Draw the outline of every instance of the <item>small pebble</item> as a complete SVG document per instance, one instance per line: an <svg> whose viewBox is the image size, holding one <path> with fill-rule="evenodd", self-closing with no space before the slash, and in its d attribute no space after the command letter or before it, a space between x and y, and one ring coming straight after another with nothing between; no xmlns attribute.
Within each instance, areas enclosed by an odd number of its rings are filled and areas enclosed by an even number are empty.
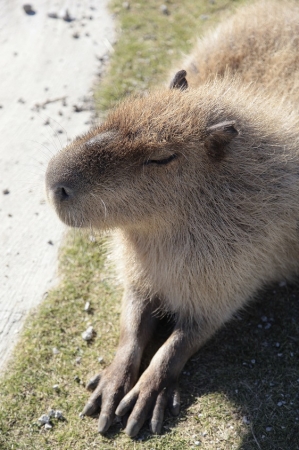
<svg viewBox="0 0 299 450"><path fill-rule="evenodd" d="M52 427L53 426L49 423L46 423L44 428L47 430L51 429Z"/></svg>
<svg viewBox="0 0 299 450"><path fill-rule="evenodd" d="M267 316L262 316L261 318L262 322L267 322L268 320Z"/></svg>
<svg viewBox="0 0 299 450"><path fill-rule="evenodd" d="M45 425L43 424L49 423L50 419L50 417L48 415L44 414L38 418L38 422L40 422L40 424Z"/></svg>
<svg viewBox="0 0 299 450"><path fill-rule="evenodd" d="M84 311L89 312L90 310L90 302L87 301L85 304L84 309Z"/></svg>
<svg viewBox="0 0 299 450"><path fill-rule="evenodd" d="M53 354L56 355L60 353L60 352L56 347L52 349Z"/></svg>
<svg viewBox="0 0 299 450"><path fill-rule="evenodd" d="M268 322L265 326L264 329L267 330L271 327L271 323Z"/></svg>
<svg viewBox="0 0 299 450"><path fill-rule="evenodd" d="M56 384L54 386L53 384L53 389L57 391L59 390L59 386L60 385Z"/></svg>
<svg viewBox="0 0 299 450"><path fill-rule="evenodd" d="M165 15L169 15L170 13L166 5L164 4L160 6L160 11Z"/></svg>
<svg viewBox="0 0 299 450"><path fill-rule="evenodd" d="M85 341L89 341L92 340L94 334L94 330L92 326L89 326L86 331L82 333L82 337Z"/></svg>
<svg viewBox="0 0 299 450"><path fill-rule="evenodd" d="M199 446L201 444L200 441L196 441L193 443L197 446Z"/></svg>
<svg viewBox="0 0 299 450"><path fill-rule="evenodd" d="M54 245L52 240L48 240L50 241L46 242L50 245Z"/></svg>
<svg viewBox="0 0 299 450"><path fill-rule="evenodd" d="M48 411L48 416L50 417L54 417L55 415L55 410L51 409Z"/></svg>
<svg viewBox="0 0 299 450"><path fill-rule="evenodd" d="M58 14L55 12L49 12L47 15L49 18L56 19L58 18Z"/></svg>
<svg viewBox="0 0 299 450"><path fill-rule="evenodd" d="M255 364L256 362L255 358L254 360L253 358L251 361L252 364Z"/></svg>
<svg viewBox="0 0 299 450"><path fill-rule="evenodd" d="M24 4L23 7L24 10L27 15L34 15L36 14L36 10L35 12L31 4Z"/></svg>
<svg viewBox="0 0 299 450"><path fill-rule="evenodd" d="M8 195L10 193L9 189L5 189L2 191L4 195Z"/></svg>
<svg viewBox="0 0 299 450"><path fill-rule="evenodd" d="M77 357L75 361L78 365L79 364L81 363L81 357Z"/></svg>
<svg viewBox="0 0 299 450"><path fill-rule="evenodd" d="M72 38L78 39L80 35L79 34L78 32L74 32L72 36L74 37Z"/></svg>
<svg viewBox="0 0 299 450"><path fill-rule="evenodd" d="M76 105L73 105L73 108L74 112L79 112L77 113L84 111L84 108L82 106L78 105L74 104Z"/></svg>
<svg viewBox="0 0 299 450"><path fill-rule="evenodd" d="M84 416L83 412L80 412L79 414L79 418L82 419L84 419L85 415Z"/></svg>
<svg viewBox="0 0 299 450"><path fill-rule="evenodd" d="M63 420L64 418L62 412L60 410L56 410L55 412L55 416L54 417L59 420Z"/></svg>
<svg viewBox="0 0 299 450"><path fill-rule="evenodd" d="M63 14L62 19L67 22L72 22L74 20L69 13L70 12L66 9L65 13Z"/></svg>
<svg viewBox="0 0 299 450"><path fill-rule="evenodd" d="M104 361L103 357L98 357L98 362L101 363Z"/></svg>
<svg viewBox="0 0 299 450"><path fill-rule="evenodd" d="M130 5L129 2L123 2L122 6L124 7L122 8L129 10L130 9Z"/></svg>
<svg viewBox="0 0 299 450"><path fill-rule="evenodd" d="M272 427L266 427L266 431L269 432L273 431L272 430Z"/></svg>

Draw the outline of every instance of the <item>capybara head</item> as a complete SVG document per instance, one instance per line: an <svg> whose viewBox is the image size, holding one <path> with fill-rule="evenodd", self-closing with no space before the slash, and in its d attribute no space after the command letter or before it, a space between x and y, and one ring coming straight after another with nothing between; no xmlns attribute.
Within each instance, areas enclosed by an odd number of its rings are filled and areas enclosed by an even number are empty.
<svg viewBox="0 0 299 450"><path fill-rule="evenodd" d="M200 98L194 99L194 93L186 89L186 84L180 80L176 82L180 89L159 90L144 96L136 97L126 100L110 113L105 123L92 129L86 134L77 138L50 161L46 176L46 187L48 198L55 208L61 220L72 227L94 227L100 229L119 227L146 227L154 221L156 225L175 222L175 211L187 215L190 198L190 192L202 190L203 194L207 179L214 176L215 168L225 160L231 142L238 134L233 120L222 121L221 108L204 105Z"/></svg>

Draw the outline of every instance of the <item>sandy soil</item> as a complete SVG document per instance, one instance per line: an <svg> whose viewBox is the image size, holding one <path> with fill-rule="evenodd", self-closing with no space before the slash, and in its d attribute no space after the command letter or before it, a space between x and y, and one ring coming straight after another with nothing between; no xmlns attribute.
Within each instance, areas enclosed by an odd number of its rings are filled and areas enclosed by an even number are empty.
<svg viewBox="0 0 299 450"><path fill-rule="evenodd" d="M56 1L39 0L31 3L33 11L25 12L23 6L26 2L15 0L0 0L0 80L0 233L0 370L4 368L26 315L40 302L47 291L55 282L57 266L57 253L64 229L45 200L43 181L47 160L70 139L87 130L92 119L92 87L111 51L114 37L112 19L106 8L106 0Z"/></svg>

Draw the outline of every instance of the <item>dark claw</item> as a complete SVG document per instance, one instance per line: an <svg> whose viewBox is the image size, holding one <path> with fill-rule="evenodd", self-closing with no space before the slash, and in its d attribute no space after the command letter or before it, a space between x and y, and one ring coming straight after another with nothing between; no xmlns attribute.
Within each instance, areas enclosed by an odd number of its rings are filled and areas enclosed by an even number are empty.
<svg viewBox="0 0 299 450"><path fill-rule="evenodd" d="M141 427L138 421L134 419L130 419L132 420L129 420L127 425L125 431L128 436L133 437L137 435Z"/></svg>
<svg viewBox="0 0 299 450"><path fill-rule="evenodd" d="M91 378L87 384L86 388L90 391L94 391L96 388L99 382L101 377L100 376L99 374L95 376L96 377Z"/></svg>
<svg viewBox="0 0 299 450"><path fill-rule="evenodd" d="M180 410L180 394L178 389L177 387L174 391L173 395L169 404L169 409L171 413L173 416L177 416L179 414Z"/></svg>
<svg viewBox="0 0 299 450"><path fill-rule="evenodd" d="M131 393L130 392L129 397L126 398L126 397L121 401L116 410L116 415L121 416L123 416L130 411L133 407L136 401L136 397L137 397L135 393Z"/></svg>
<svg viewBox="0 0 299 450"><path fill-rule="evenodd" d="M106 432L110 426L113 420L107 415L105 414L100 416L98 424L98 430L101 434Z"/></svg>
<svg viewBox="0 0 299 450"><path fill-rule="evenodd" d="M161 434L162 426L162 422L158 421L151 421L151 430L153 434Z"/></svg>
<svg viewBox="0 0 299 450"><path fill-rule="evenodd" d="M82 412L83 415L91 416L95 414L98 410L99 409L97 404L95 403L97 402L88 402L85 406Z"/></svg>
<svg viewBox="0 0 299 450"><path fill-rule="evenodd" d="M178 404L175 405L174 404L170 410L171 414L174 416L175 416L179 415L180 409L180 405Z"/></svg>

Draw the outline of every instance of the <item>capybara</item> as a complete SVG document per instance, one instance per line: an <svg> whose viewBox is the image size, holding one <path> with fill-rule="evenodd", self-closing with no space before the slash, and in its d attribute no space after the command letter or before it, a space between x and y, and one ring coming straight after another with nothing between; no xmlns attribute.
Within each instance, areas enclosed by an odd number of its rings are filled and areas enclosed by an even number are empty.
<svg viewBox="0 0 299 450"><path fill-rule="evenodd" d="M94 391L83 411L87 416L100 411L99 430L102 434L109 428L115 416L128 416L126 431L129 436L135 436L149 416L152 433L160 433L166 406L174 415L179 413L178 378L187 360L265 284L276 280L291 278L299 272L299 120L298 111L299 89L299 9L297 3L268 1L255 3L239 9L234 16L209 33L182 64L168 87L162 87L126 99L110 112L104 123L95 126L87 133L77 138L50 160L46 176L47 195L61 220L72 227L113 231L113 256L124 287L119 345L112 364L91 381L89 386ZM147 368L138 379L141 359L145 348L154 335L160 316L170 316L175 323L172 333L154 355Z"/></svg>

